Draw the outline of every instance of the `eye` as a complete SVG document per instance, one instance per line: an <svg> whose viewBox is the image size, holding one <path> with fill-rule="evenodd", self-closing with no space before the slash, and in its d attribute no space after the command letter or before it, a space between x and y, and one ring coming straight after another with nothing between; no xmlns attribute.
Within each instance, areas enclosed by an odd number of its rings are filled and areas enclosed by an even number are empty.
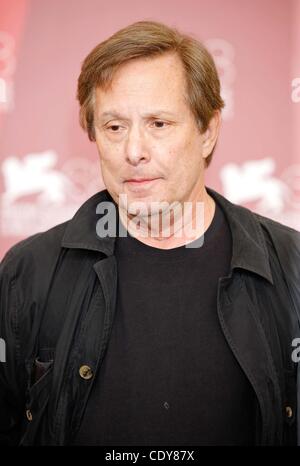
<svg viewBox="0 0 300 466"><path fill-rule="evenodd" d="M163 121L159 120L155 120L154 123L156 126L156 128L162 128L167 125L167 123Z"/></svg>
<svg viewBox="0 0 300 466"><path fill-rule="evenodd" d="M108 126L107 129L109 129L113 132L117 132L120 127L120 125L110 125L112 126Z"/></svg>

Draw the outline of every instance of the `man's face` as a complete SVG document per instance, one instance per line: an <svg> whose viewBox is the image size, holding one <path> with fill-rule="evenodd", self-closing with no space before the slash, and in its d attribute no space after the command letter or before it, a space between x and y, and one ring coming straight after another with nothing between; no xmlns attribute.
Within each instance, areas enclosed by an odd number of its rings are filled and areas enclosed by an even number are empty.
<svg viewBox="0 0 300 466"><path fill-rule="evenodd" d="M162 56L148 59L136 59L122 65L115 75L110 89L104 90L99 87L96 91L95 114L95 135L100 158L103 179L107 189L115 201L119 204L119 194L126 194L128 206L135 201L142 201L146 203L167 201L170 205L173 201L181 203L195 199L202 192L204 184L203 177L204 165L203 150L203 139L190 108L184 98L185 80L182 64L175 54L167 54ZM133 181L142 179L153 179L145 182Z"/></svg>

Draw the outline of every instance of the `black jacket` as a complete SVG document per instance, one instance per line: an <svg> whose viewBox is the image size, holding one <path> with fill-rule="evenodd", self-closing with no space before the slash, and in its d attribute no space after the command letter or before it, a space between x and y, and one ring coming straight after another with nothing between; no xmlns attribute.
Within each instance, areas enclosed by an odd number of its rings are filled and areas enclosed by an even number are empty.
<svg viewBox="0 0 300 466"><path fill-rule="evenodd" d="M100 202L113 200L105 189L87 200L71 220L58 225L47 231L33 235L11 248L5 256L0 266L0 338L6 343L6 362L0 362L0 439L3 444L42 445L66 445L71 443L79 427L90 391L96 374L100 369L110 335L116 304L117 282L117 263L114 254L115 239L111 237L101 238L96 235L96 223L99 217L95 209ZM300 376L299 364L292 357L293 345L299 336L300 306L300 232L230 202L218 192L206 187L207 191L223 209L232 233L233 248L230 274L219 279L217 302L219 320L227 342L254 389L258 400L256 439L257 445L277 445L296 444L300 429L300 413L296 411L300 403L299 388L297 404L297 380Z"/></svg>

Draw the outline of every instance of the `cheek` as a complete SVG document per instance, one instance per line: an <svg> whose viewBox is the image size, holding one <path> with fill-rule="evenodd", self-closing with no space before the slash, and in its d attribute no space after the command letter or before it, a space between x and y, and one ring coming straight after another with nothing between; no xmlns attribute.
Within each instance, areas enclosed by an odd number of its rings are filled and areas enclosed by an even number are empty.
<svg viewBox="0 0 300 466"><path fill-rule="evenodd" d="M169 149L168 156L168 172L175 183L179 183L182 184L195 176L199 171L201 167L201 148L193 141L186 140L182 143L175 146Z"/></svg>
<svg viewBox="0 0 300 466"><path fill-rule="evenodd" d="M103 169L109 171L115 169L120 165L120 155L118 150L110 144L105 144L98 142L97 145L100 162Z"/></svg>
<svg viewBox="0 0 300 466"><path fill-rule="evenodd" d="M115 185L118 180L118 170L120 165L121 164L116 162L115 158L107 151L100 151L99 149L99 154L100 166L102 177L104 182L107 187L111 188Z"/></svg>
<svg viewBox="0 0 300 466"><path fill-rule="evenodd" d="M177 172L183 169L190 163L191 159L191 147L189 143L184 141L180 143L172 145L173 146L169 148L167 157L168 161L168 166L172 168L172 172Z"/></svg>

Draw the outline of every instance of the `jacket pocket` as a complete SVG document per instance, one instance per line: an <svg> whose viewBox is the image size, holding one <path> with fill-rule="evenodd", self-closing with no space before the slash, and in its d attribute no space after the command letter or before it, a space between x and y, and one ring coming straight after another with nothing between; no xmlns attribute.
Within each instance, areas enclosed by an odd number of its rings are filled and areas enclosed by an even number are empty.
<svg viewBox="0 0 300 466"><path fill-rule="evenodd" d="M51 368L53 364L53 360L47 361L48 362L41 361L39 357L34 360L34 362L31 375L31 383L32 387L31 388L43 378Z"/></svg>
<svg viewBox="0 0 300 466"><path fill-rule="evenodd" d="M40 443L39 439L44 437L45 429L47 429L47 409L51 388L53 369L54 359L44 361L42 356L40 355L33 359L26 361L26 365L28 376L28 386L26 396L25 419L23 429L23 434L21 440L20 445L39 445Z"/></svg>

